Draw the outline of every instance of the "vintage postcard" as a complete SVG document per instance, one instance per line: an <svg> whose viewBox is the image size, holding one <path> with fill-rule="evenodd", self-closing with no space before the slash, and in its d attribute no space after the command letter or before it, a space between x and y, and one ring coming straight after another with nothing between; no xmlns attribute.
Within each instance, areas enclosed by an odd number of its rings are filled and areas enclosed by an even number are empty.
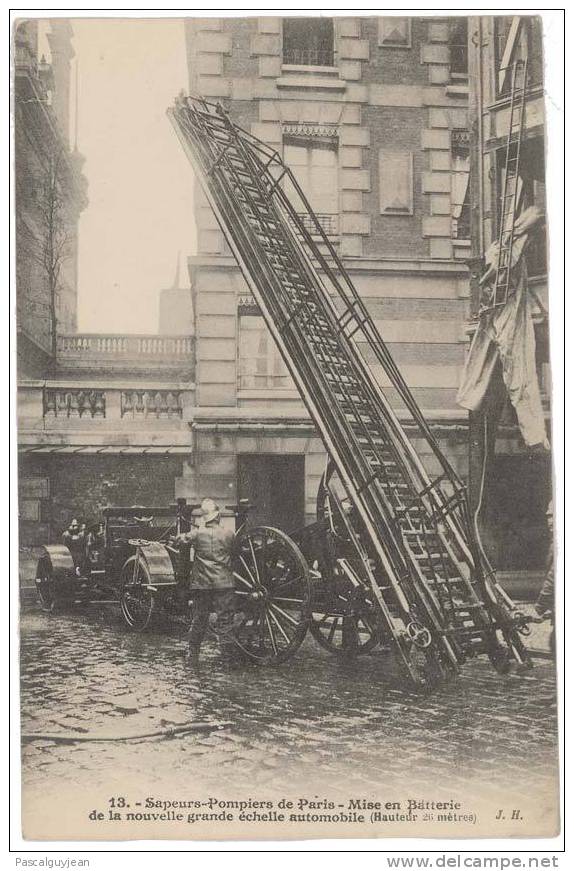
<svg viewBox="0 0 574 871"><path fill-rule="evenodd" d="M17 301L22 832L26 840L385 838L550 838L560 833L545 127L544 18L533 15L334 15L161 17L83 17L17 16L12 28L15 264Z"/></svg>

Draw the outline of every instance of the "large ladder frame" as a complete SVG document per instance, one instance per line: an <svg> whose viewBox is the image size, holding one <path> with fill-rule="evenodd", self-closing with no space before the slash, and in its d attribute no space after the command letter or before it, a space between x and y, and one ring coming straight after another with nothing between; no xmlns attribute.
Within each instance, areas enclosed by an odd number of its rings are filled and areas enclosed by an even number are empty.
<svg viewBox="0 0 574 871"><path fill-rule="evenodd" d="M501 657L503 640L517 660L526 661L526 653L518 635L514 607L481 557L481 548L473 530L465 488L444 454L376 328L372 318L294 176L276 151L232 123L220 106L198 98L181 98L168 113L226 238L334 464L357 517L357 535L366 542L365 583L369 584L387 631L413 680L418 678L410 656L409 638L423 638L426 657L438 671L455 670L467 656L486 651L493 659ZM359 349L358 342L365 346L396 392L403 412L440 474L430 477L374 372ZM301 208L297 209L282 185L287 178Z"/></svg>
<svg viewBox="0 0 574 871"><path fill-rule="evenodd" d="M516 216L518 204L518 188L521 150L524 124L525 98L527 86L528 66L527 59L518 59L513 64L511 78L509 123L505 154L505 169L500 207L498 234L498 247L494 286L491 299L481 308L481 314L504 306L508 301L513 263L513 252Z"/></svg>

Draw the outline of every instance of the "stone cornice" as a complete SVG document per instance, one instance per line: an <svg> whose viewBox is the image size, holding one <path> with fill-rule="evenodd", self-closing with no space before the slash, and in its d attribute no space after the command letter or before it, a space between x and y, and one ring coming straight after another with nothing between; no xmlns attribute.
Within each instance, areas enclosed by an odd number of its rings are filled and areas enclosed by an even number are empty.
<svg viewBox="0 0 574 871"><path fill-rule="evenodd" d="M375 258L371 259L363 257L356 261L349 259L343 259L343 265L350 274L373 273L387 273L404 274L429 273L435 275L452 275L468 276L468 269L466 263L461 261L421 259L417 260L402 260L395 258ZM188 263L191 270L202 268L229 270L240 270L233 256L215 255L193 255L188 258Z"/></svg>

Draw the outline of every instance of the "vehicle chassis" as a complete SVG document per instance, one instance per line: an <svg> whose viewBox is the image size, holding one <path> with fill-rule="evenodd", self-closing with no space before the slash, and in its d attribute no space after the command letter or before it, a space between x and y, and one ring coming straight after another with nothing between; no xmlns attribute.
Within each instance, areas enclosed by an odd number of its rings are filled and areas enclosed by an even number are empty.
<svg viewBox="0 0 574 871"><path fill-rule="evenodd" d="M321 482L317 499L317 521L289 535L271 526L249 526L248 518L250 507L245 501L226 507L235 520L236 535L233 568L236 590L234 637L238 648L248 657L262 664L280 663L295 654L309 630L314 639L330 653L348 658L392 647L367 577L369 560L347 510L330 484L331 463ZM65 545L46 545L39 560L36 575L37 592L43 610L51 612L86 602L119 602L123 621L131 631L142 632L161 616L189 625L193 608L193 591L189 586L192 558L189 546L174 547L173 535L190 530L197 506L180 499L176 505L159 507L106 507L99 531L88 536L84 556L78 560ZM407 655L424 657L430 641L427 629L413 621L399 641ZM518 634L525 635L530 631L526 617L515 609L513 614ZM508 660L498 661L493 650L492 662L501 672L507 669ZM421 668L419 684L427 685L431 682L428 671ZM166 525L150 525L158 520L166 520Z"/></svg>

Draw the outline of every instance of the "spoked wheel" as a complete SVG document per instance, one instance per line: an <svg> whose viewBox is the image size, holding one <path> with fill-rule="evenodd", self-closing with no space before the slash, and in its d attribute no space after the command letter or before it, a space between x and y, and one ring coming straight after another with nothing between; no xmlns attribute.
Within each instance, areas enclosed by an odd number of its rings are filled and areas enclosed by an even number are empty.
<svg viewBox="0 0 574 871"><path fill-rule="evenodd" d="M375 609L363 590L355 588L344 577L334 576L324 589L320 588L314 596L310 629L312 635L319 644L333 654L351 657L367 653L375 648L380 640L381 634L376 622Z"/></svg>
<svg viewBox="0 0 574 871"><path fill-rule="evenodd" d="M154 592L150 590L150 575L145 563L137 553L128 559L122 568L120 600L122 615L129 628L137 632L145 630L150 623L155 606Z"/></svg>
<svg viewBox="0 0 574 871"><path fill-rule="evenodd" d="M41 609L46 613L53 613L56 607L56 593L52 567L49 560L45 557L39 560L36 572L36 579L35 577L36 588Z"/></svg>
<svg viewBox="0 0 574 871"><path fill-rule="evenodd" d="M257 527L243 533L237 540L234 564L234 572L237 602L234 636L235 643L250 658L260 663L281 662L293 655L302 643L309 623L311 606L311 591L308 565L296 544L280 530L269 527Z"/></svg>
<svg viewBox="0 0 574 871"><path fill-rule="evenodd" d="M358 580L365 575L360 562L367 559L360 537L353 525L351 504L332 463L329 463L320 485L317 498L317 518L326 525L324 563L321 567L323 581L314 594L313 612L310 630L317 642L331 653L347 656L354 656L368 653L381 641L382 635L377 619L377 613L372 601L372 593Z"/></svg>

